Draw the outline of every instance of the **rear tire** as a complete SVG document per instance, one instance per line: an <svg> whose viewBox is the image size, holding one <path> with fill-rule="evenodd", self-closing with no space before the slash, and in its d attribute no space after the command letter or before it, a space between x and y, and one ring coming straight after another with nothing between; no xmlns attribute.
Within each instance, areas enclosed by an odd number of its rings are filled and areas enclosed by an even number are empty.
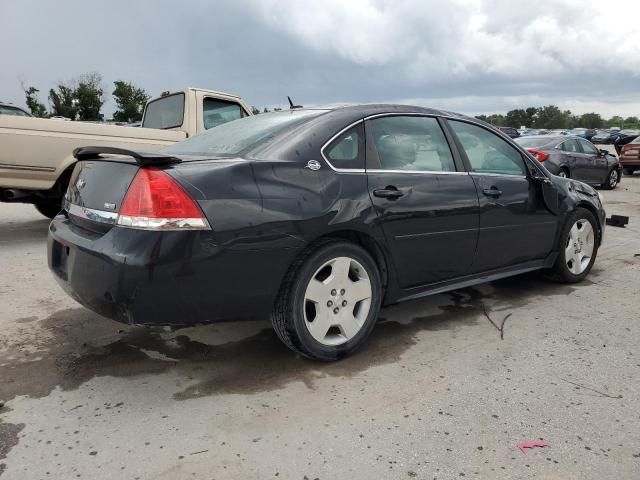
<svg viewBox="0 0 640 480"><path fill-rule="evenodd" d="M596 259L598 248L598 227L595 217L590 211L583 208L578 208L569 215L560 236L559 254L553 268L553 272L558 280L567 283L576 283L584 279L590 271Z"/></svg>
<svg viewBox="0 0 640 480"><path fill-rule="evenodd" d="M605 182L605 183L602 184L602 188L607 190L611 190L615 189L618 184L620 179L620 175L617 169L613 168L609 173Z"/></svg>
<svg viewBox="0 0 640 480"><path fill-rule="evenodd" d="M570 176L569 171L565 168L564 167L560 169L557 175L558 176L564 178L570 178Z"/></svg>
<svg viewBox="0 0 640 480"><path fill-rule="evenodd" d="M50 219L52 219L61 211L62 207L62 199L53 199L41 199L37 200L34 204L35 207L41 214Z"/></svg>
<svg viewBox="0 0 640 480"><path fill-rule="evenodd" d="M276 333L283 343L292 350L310 359L325 361L334 361L349 355L362 345L373 329L379 312L382 296L381 278L378 267L368 252L358 245L344 241L328 239L319 243L302 254L291 266L283 282L271 318Z"/></svg>

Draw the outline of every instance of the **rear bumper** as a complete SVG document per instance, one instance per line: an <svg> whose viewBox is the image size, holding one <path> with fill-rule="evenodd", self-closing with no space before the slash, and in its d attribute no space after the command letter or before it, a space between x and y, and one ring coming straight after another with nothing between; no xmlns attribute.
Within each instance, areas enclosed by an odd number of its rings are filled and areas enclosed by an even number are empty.
<svg viewBox="0 0 640 480"><path fill-rule="evenodd" d="M50 223L48 239L48 264L57 281L68 294L84 306L106 317L129 324L182 326L226 320L265 319L270 315L282 279L291 260L297 252L287 249L265 251L221 247L212 242L211 232L188 231L180 232L152 232L115 227L104 234L96 234L80 228L61 215Z"/></svg>

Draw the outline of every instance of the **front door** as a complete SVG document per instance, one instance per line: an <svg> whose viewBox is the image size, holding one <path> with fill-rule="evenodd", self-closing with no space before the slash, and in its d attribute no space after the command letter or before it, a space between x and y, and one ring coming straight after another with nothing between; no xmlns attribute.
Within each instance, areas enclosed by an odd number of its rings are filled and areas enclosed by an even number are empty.
<svg viewBox="0 0 640 480"><path fill-rule="evenodd" d="M604 182L608 173L607 168L607 159L601 155L599 150L590 142L580 138L578 141L580 145L585 164L585 177L583 181L594 184L599 184Z"/></svg>
<svg viewBox="0 0 640 480"><path fill-rule="evenodd" d="M415 287L461 276L469 273L476 248L478 231L478 197L472 177L465 172L459 159L457 164L437 118L425 116L393 115L368 120L365 125L367 142L367 172L370 197L374 205L398 274L398 281L401 288Z"/></svg>
<svg viewBox="0 0 640 480"><path fill-rule="evenodd" d="M536 259L543 259L552 251L557 222L555 216L547 207L545 203L541 184L530 176L521 152L498 135L480 126L462 121L449 120L448 125L455 134L460 149L464 154L466 164L476 184L479 193L480 219L478 245L473 271L477 273L510 266Z"/></svg>

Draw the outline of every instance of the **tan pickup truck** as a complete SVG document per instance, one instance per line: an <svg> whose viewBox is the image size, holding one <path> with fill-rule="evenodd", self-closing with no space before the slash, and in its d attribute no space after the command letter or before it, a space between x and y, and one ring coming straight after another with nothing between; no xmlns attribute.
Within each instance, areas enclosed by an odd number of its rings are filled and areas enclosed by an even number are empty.
<svg viewBox="0 0 640 480"><path fill-rule="evenodd" d="M149 101L145 107L141 128L94 123L0 115L0 201L33 203L40 213L51 218L58 213L75 161L72 153L75 148L83 146L110 146L143 151L154 151L221 124L252 114L250 107L239 96L203 89L188 88L181 90L167 92Z"/></svg>

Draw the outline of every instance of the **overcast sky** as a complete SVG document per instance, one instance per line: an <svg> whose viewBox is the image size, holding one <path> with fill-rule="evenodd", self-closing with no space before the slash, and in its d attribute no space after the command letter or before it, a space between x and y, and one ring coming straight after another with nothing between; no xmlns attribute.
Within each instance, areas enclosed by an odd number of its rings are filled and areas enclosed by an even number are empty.
<svg viewBox="0 0 640 480"><path fill-rule="evenodd" d="M232 0L228 1L186 0L102 0L0 0L0 100L25 105L19 79L40 89L42 102L53 84L93 70L104 75L105 91L111 93L114 79L133 81L154 96L164 90L193 86L232 92L258 107L283 105L287 94L303 105L343 102L399 102L430 106L468 113L505 112L513 108L554 104L581 114L593 110L605 115L640 116L640 0L538 0L532 1L510 0ZM108 116L114 110L110 94L103 110Z"/></svg>

